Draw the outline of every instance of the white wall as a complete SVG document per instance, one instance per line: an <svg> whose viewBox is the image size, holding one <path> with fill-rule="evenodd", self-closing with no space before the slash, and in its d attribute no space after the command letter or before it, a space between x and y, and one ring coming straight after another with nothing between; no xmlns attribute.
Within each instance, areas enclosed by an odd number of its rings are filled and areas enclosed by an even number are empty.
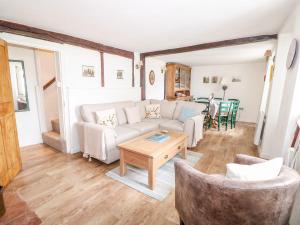
<svg viewBox="0 0 300 225"><path fill-rule="evenodd" d="M154 58L148 57L145 60L146 69L145 74L145 84L146 92L145 90L146 95L146 99L160 99L158 100L164 99L164 84L165 78L164 71L162 74L162 69L165 68L166 64L165 62ZM155 74L155 81L153 85L150 84L149 77L149 73L153 70Z"/></svg>
<svg viewBox="0 0 300 225"><path fill-rule="evenodd" d="M250 122L256 122L258 114L263 89L264 81L264 77L266 70L266 65L263 61L262 63L237 64L227 65L213 65L192 67L191 84L191 94L195 97L208 97L213 92L215 97L223 97L223 92L222 88L220 84L203 84L203 77L206 76L212 77L213 76L223 77L228 80L232 80L232 77L237 77L241 78L241 82L229 83L225 98L236 98L240 99L240 107L245 108L240 113L239 121Z"/></svg>
<svg viewBox="0 0 300 225"><path fill-rule="evenodd" d="M101 88L101 66L100 53L96 51L66 44L60 44L22 36L4 33L0 33L0 37L9 43L16 44L55 51L58 53L59 61L58 69L60 73L61 81L58 85L61 89L63 106L62 110L64 123L62 124L64 137L67 143L67 153L73 153L78 152L79 148L75 124L79 119L78 108L81 104L88 103L97 103L117 101L128 100L140 100L141 93L141 89L139 85L139 69L134 69L135 83L139 86L132 87L131 79L132 75L132 62L128 59L114 55L104 54L105 82L105 88ZM94 66L95 70L95 78L82 77L82 65ZM119 82L117 88L113 84L116 80L116 70L120 69L124 70L125 79ZM134 60L137 64L139 58ZM140 54L135 53L135 57Z"/></svg>
<svg viewBox="0 0 300 225"><path fill-rule="evenodd" d="M287 53L292 39L296 37L299 45L300 38L300 22L299 18L300 10L300 3L298 5L286 20L279 34L278 47L275 66L275 75L272 86L270 103L270 107L268 111L266 128L263 141L262 150L262 155L266 156L270 158L281 156L285 157L287 153L288 148L291 144L296 126L297 119L300 114L300 106L299 102L300 90L300 72L299 53L294 65L291 69L287 70L285 68ZM296 225L300 224L300 191L299 189L290 222L291 225ZM279 87L279 93L277 93L276 87ZM298 54L299 52L299 46L298 47Z"/></svg>
<svg viewBox="0 0 300 225"><path fill-rule="evenodd" d="M52 79L56 77L57 73L56 68L56 62L55 53L51 51L37 50L35 50L35 54L38 74L42 87L43 86ZM60 118L59 117L58 108L58 97L56 83L53 83L53 84L43 91L43 110L45 114L45 120L47 132L48 131L52 130L51 120Z"/></svg>
<svg viewBox="0 0 300 225"><path fill-rule="evenodd" d="M9 59L14 60L24 60L25 74L27 87L29 106L29 111L16 112L16 121L19 141L20 147L42 143L41 133L40 129L40 125L38 115L36 99L36 93L37 77L35 65L34 50L29 48L22 48L13 46L9 46L8 51Z"/></svg>

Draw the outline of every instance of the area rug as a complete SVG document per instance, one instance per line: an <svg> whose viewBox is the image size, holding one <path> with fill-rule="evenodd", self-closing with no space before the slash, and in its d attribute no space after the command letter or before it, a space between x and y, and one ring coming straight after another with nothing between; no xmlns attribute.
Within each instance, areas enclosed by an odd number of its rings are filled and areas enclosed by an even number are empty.
<svg viewBox="0 0 300 225"><path fill-rule="evenodd" d="M127 173L122 178L119 174L119 166L113 169L106 173L106 175L126 185L155 199L162 201L170 192L175 186L175 181L174 158L180 158L179 154L172 159L168 161L168 162L158 169L156 176L156 185L154 190L148 189L148 171L146 170L135 167L136 166L127 165ZM187 151L186 161L189 165L194 166L199 160L203 154L191 151Z"/></svg>

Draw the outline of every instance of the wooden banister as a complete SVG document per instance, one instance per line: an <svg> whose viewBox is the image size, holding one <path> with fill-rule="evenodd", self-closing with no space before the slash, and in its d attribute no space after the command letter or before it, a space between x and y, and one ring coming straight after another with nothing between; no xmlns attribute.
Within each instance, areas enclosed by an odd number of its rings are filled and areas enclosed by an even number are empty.
<svg viewBox="0 0 300 225"><path fill-rule="evenodd" d="M43 90L45 90L50 86L56 81L56 78L54 77L46 83L43 87Z"/></svg>

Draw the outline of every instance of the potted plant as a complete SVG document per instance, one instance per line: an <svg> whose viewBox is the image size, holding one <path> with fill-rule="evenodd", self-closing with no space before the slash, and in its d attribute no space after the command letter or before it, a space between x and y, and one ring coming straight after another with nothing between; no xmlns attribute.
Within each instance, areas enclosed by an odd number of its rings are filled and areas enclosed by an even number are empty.
<svg viewBox="0 0 300 225"><path fill-rule="evenodd" d="M0 216L1 216L5 213L5 209L3 196L3 192L4 190L2 186L0 186Z"/></svg>

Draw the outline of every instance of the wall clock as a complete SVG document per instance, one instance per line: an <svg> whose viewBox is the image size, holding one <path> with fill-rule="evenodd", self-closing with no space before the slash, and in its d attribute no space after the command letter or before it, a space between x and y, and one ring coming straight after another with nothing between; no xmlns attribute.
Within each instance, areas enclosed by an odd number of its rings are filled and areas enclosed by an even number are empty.
<svg viewBox="0 0 300 225"><path fill-rule="evenodd" d="M151 85L153 85L155 81L155 74L153 70L151 70L149 74L149 81Z"/></svg>
<svg viewBox="0 0 300 225"><path fill-rule="evenodd" d="M290 46L287 58L286 64L286 68L289 69L290 69L296 60L295 60L297 53L297 46L298 48L297 40L295 39L293 39L290 45Z"/></svg>

